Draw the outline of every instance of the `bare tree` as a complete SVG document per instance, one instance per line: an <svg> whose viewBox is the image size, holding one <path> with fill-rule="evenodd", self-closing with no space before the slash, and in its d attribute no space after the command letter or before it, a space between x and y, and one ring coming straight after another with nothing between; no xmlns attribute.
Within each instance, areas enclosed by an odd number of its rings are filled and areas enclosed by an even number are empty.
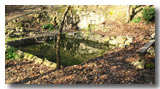
<svg viewBox="0 0 160 89"><path fill-rule="evenodd" d="M61 24L60 25L59 32L57 34L56 47L56 57L57 69L60 69L60 42L63 28L65 20L65 18L67 15L67 14L69 11L71 7L70 5L69 5L66 10L62 18Z"/></svg>
<svg viewBox="0 0 160 89"><path fill-rule="evenodd" d="M126 22L128 23L130 20L130 5L128 5L127 8L127 13L126 11L127 18Z"/></svg>
<svg viewBox="0 0 160 89"><path fill-rule="evenodd" d="M136 14L140 12L142 9L143 11L144 5L137 5L133 8L128 7L130 8L128 9L131 9L131 13L129 17L129 21L130 21L134 18ZM136 11L136 9L137 9L137 10Z"/></svg>

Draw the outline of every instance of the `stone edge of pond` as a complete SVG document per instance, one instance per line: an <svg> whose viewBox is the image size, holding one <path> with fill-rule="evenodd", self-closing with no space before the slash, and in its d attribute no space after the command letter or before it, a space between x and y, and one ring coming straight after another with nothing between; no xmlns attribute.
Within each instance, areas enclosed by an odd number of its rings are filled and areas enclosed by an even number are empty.
<svg viewBox="0 0 160 89"><path fill-rule="evenodd" d="M27 37L19 39L8 41L4 44L11 46L16 47L24 45L28 45L33 44L38 42L36 41L43 41L45 37L45 40L48 40L46 41L50 40L54 39L54 38L56 34L57 33L47 33L45 34L41 34L37 36L29 37Z"/></svg>
<svg viewBox="0 0 160 89"><path fill-rule="evenodd" d="M29 53L21 51L22 50L17 50L16 53L19 57L22 57L17 59L17 58L14 59L16 60L20 59L18 60L27 60L32 61L36 64L42 64L46 66L56 68L57 64L54 62L48 61L47 59L43 59ZM11 46L5 45L9 47Z"/></svg>
<svg viewBox="0 0 160 89"><path fill-rule="evenodd" d="M129 45L133 42L133 38L132 37L124 36L115 36L117 37L112 36L108 36L102 37L99 35L94 35L99 37L96 39L95 40L93 36L92 38L92 36L88 38L87 36L87 38L78 36L79 37L75 36L66 34L62 34L66 36L64 37L71 38L72 38L84 40L88 40L96 42L105 44L109 44L110 46L110 48L114 48L114 46L119 46L117 47L123 48L126 46L124 45ZM6 45L10 45L11 46L16 47L24 45L30 45L36 43L37 43L37 39L39 41L43 41L43 38L47 37L46 38L45 40L47 41L52 40L55 38L56 33L47 33L45 34L41 34L37 36L33 37L28 37L20 39L10 41L6 42Z"/></svg>
<svg viewBox="0 0 160 89"><path fill-rule="evenodd" d="M71 35L66 34L66 37L71 38L73 38L83 40L87 40L92 41L98 43L107 44L110 46L108 47L112 49L117 47L121 48L124 48L126 46L130 46L131 45L133 41L133 37L125 36L104 36L104 37L100 35L96 34L98 35L94 35L96 37L93 37L93 35L91 35L87 37L75 36L73 35L76 33L74 33ZM94 38L97 37L97 39Z"/></svg>
<svg viewBox="0 0 160 89"><path fill-rule="evenodd" d="M28 37L20 39L9 41L5 44L12 47L17 47L19 46L32 44L36 43L36 39L39 39L40 40L44 38L45 37L47 37L47 40L51 40L54 39L55 35L54 36L52 32L51 34L42 34L38 36L32 37ZM43 59L42 59L36 56L29 53L24 52L20 50L16 51L22 54L19 56L23 56L22 60L23 59L27 59L31 61L35 61L35 63L43 64L47 66L54 67L56 67L56 63L48 61L49 60ZM118 45L121 49L122 47L123 49L124 45L126 45L126 41L128 41L128 39L131 39L131 42L130 42L127 43L130 45L130 43L132 43L132 42L132 38L128 38L127 36L119 36L117 37L104 37L102 38L106 38L110 45L109 48L115 48L115 46L117 46L117 42L118 44L122 43L120 44L125 44L123 45ZM77 37L73 37L77 39L81 39L86 40L83 38ZM66 35L66 37L71 38L72 38L72 36ZM119 41L122 40L122 42L118 42L116 41ZM94 41L96 40L92 40L90 41ZM120 39L117 39L118 38Z"/></svg>

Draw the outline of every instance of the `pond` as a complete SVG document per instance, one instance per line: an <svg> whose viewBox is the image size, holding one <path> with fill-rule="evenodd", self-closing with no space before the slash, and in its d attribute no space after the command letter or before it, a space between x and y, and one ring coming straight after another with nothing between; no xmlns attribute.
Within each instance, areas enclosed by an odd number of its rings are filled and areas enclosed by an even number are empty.
<svg viewBox="0 0 160 89"><path fill-rule="evenodd" d="M109 49L107 45L107 44L100 43L92 41L80 39L70 38L62 38L60 42L60 59L61 65L66 66L76 65L86 61L90 59L97 58L95 57L101 56L106 53ZM50 41L48 41L46 45L46 43L39 44L27 45L19 47L17 48L25 52L27 52L37 56L43 59L48 59L50 61L55 62L56 60L56 55L55 46L56 41L54 40Z"/></svg>

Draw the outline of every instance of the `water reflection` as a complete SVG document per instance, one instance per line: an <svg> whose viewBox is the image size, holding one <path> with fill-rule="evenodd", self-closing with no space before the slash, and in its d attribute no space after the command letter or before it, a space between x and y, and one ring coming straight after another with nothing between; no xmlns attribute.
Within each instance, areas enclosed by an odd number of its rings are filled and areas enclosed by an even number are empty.
<svg viewBox="0 0 160 89"><path fill-rule="evenodd" d="M87 40L78 39L72 38L63 38L60 43L60 53L61 63L63 66L67 66L79 64L93 58L103 55L108 50L108 46L105 44L95 42ZM26 52L31 53L35 55L44 59L45 58L46 58L51 61L55 62L56 60L55 41L56 42L55 40L51 41L50 41L46 44L36 44L24 46L19 47L19 49ZM48 44L50 45L47 45Z"/></svg>

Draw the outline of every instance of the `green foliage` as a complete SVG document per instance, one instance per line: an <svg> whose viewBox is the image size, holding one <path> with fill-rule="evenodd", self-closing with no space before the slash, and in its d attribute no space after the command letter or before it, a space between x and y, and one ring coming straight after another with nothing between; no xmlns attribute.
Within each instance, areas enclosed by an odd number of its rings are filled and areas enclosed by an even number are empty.
<svg viewBox="0 0 160 89"><path fill-rule="evenodd" d="M42 28L45 29L49 29L47 30L52 31L54 29L54 25L52 24L45 24L47 25L43 25Z"/></svg>
<svg viewBox="0 0 160 89"><path fill-rule="evenodd" d="M20 38L14 37L9 37L5 39L5 42L11 41L19 39Z"/></svg>
<svg viewBox="0 0 160 89"><path fill-rule="evenodd" d="M6 59L12 59L16 58L17 53L16 55L16 53L17 49L12 47L10 47L6 49L5 55Z"/></svg>
<svg viewBox="0 0 160 89"><path fill-rule="evenodd" d="M132 22L137 23L139 23L141 20L141 18L139 17L134 19L133 18Z"/></svg>
<svg viewBox="0 0 160 89"><path fill-rule="evenodd" d="M148 8L144 8L142 14L144 20L148 23L150 21L154 21L155 17L155 8L151 7L146 7Z"/></svg>
<svg viewBox="0 0 160 89"><path fill-rule="evenodd" d="M148 63L144 66L148 69L150 69L154 68L155 65L152 63Z"/></svg>

